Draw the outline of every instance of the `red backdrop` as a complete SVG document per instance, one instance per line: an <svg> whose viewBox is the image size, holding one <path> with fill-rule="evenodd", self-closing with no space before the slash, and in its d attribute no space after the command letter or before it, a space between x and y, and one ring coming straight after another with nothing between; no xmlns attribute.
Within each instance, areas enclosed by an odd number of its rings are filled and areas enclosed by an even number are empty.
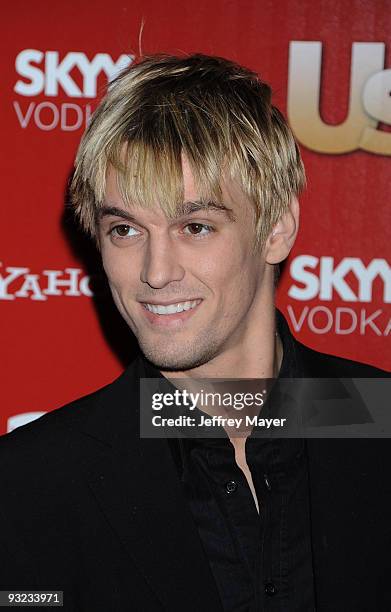
<svg viewBox="0 0 391 612"><path fill-rule="evenodd" d="M391 76L388 38L391 22L388 0L335 0L279 0L209 0L160 2L156 0L61 2L15 0L3 11L0 60L2 79L2 237L0 255L0 294L3 358L1 395L0 434L35 415L25 413L47 411L113 380L135 348L132 339L114 313L102 286L91 249L72 233L71 222L64 213L65 188L77 146L89 115L111 74L138 52L140 28L143 22L142 52L200 52L225 56L254 69L273 86L274 102L287 114L301 146L308 177L308 189L302 200L301 232L285 268L278 292L278 306L283 310L296 337L313 348L391 369L390 330L391 274L390 261L389 156L391 152ZM99 295L95 301L91 297L91 289Z"/></svg>

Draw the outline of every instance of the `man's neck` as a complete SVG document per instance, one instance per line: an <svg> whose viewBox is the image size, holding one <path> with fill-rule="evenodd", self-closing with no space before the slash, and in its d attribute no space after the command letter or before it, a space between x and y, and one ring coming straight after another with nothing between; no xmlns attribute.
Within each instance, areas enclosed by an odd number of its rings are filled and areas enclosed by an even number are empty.
<svg viewBox="0 0 391 612"><path fill-rule="evenodd" d="M208 363L198 368L182 372L160 372L167 378L176 380L175 385L182 388L181 378L187 390L196 393L199 389L199 380L202 380L202 386L205 390L213 392L213 381L211 381L211 389L207 389L208 385L207 379L224 379L229 383L230 379L268 379L277 378L281 369L283 358L283 346L281 338L276 331L274 304L269 311L269 317L264 316L260 319L263 323L263 328L261 324L253 333L245 345L245 349L236 354L233 352L221 362ZM238 438L229 428L224 427L229 438L235 450L235 458L238 465L244 472L254 494L251 478L249 476L245 453L245 445L246 439L251 432L251 427L245 429ZM210 415L223 413L221 409L199 406L202 411ZM257 506L256 496L254 496L255 502Z"/></svg>

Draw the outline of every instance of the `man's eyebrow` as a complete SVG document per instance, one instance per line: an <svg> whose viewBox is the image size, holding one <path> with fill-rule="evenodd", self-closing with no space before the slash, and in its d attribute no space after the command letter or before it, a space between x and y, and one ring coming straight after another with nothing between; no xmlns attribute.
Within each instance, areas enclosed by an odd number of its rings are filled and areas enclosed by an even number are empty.
<svg viewBox="0 0 391 612"><path fill-rule="evenodd" d="M209 201L197 200L185 202L178 207L176 216L179 217L185 216L198 211L207 210L205 211L212 210L210 211L221 213L226 215L230 221L236 221L236 217L231 209L226 206L222 203L216 202L212 200Z"/></svg>
<svg viewBox="0 0 391 612"><path fill-rule="evenodd" d="M231 222L236 221L236 217L231 209L224 205L224 204L213 201L206 201L196 200L194 201L187 201L177 207L176 211L175 218L180 218L198 211L207 210L220 213L225 214ZM104 216L116 216L128 221L137 222L137 220L127 211L121 208L109 205L103 205L97 212L97 218L99 222Z"/></svg>
<svg viewBox="0 0 391 612"><path fill-rule="evenodd" d="M130 213L123 209L119 208L115 206L104 205L98 209L97 214L97 218L99 222L103 217L108 216L115 216L120 217L126 220L135 222L136 220Z"/></svg>

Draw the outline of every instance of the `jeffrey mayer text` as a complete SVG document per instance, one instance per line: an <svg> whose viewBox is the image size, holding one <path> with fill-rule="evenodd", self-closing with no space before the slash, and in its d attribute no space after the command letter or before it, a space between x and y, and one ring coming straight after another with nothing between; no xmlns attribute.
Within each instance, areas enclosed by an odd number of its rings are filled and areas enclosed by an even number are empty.
<svg viewBox="0 0 391 612"><path fill-rule="evenodd" d="M262 427L268 429L271 427L283 427L287 419L283 418L264 419L257 416L235 417L224 417L220 415L208 416L201 415L199 423L194 417L181 415L175 418L166 418L159 415L154 415L152 419L153 426L162 427L219 427L240 428L244 426L249 427Z"/></svg>
<svg viewBox="0 0 391 612"><path fill-rule="evenodd" d="M236 418L228 417L224 417L220 415L211 417L205 416L201 416L201 420L198 426L214 427L212 426L233 427L239 428L244 424L248 427L264 427L268 430L271 426L276 427L283 427L286 421L286 418L280 419L276 418L272 419L266 419L255 416L248 416Z"/></svg>

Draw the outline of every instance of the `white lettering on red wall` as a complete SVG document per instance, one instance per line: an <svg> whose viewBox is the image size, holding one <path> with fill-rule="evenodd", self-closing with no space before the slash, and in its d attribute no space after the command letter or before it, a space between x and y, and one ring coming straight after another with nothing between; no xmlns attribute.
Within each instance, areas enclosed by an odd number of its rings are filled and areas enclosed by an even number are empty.
<svg viewBox="0 0 391 612"><path fill-rule="evenodd" d="M321 118L319 109L320 105L321 85L322 43L318 41L291 41L290 46L288 80L288 118L298 140L309 149L322 153L335 154L347 153L360 149L373 153L391 156L391 134L378 128L379 123L391 125L391 69L384 69L385 53L385 44L381 42L356 42L352 44L351 60L350 93L347 118L339 125L328 125Z"/></svg>
<svg viewBox="0 0 391 612"><path fill-rule="evenodd" d="M24 49L16 56L15 65L17 77L14 87L15 93L22 98L13 101L15 115L21 128L26 129L33 126L43 131L50 131L57 129L64 131L73 131L85 128L93 111L91 103L80 104L76 102L59 102L56 98L65 96L70 99L95 99L98 92L98 79L103 75L109 83L123 69L130 65L134 59L133 55L122 54L115 61L109 53L98 53L90 59L84 52L69 52L61 57L58 51L43 51L35 49ZM31 98L42 95L50 99L24 102L23 98Z"/></svg>
<svg viewBox="0 0 391 612"><path fill-rule="evenodd" d="M37 301L45 301L50 297L56 296L79 297L83 296L90 297L93 295L89 285L90 281L90 277L84 274L81 269L68 267L63 270L44 270L39 273L35 273L26 267L22 267L8 266L4 268L0 262L0 300L7 300L9 301L22 298Z"/></svg>
<svg viewBox="0 0 391 612"><path fill-rule="evenodd" d="M294 331L300 332L306 325L311 332L318 334L334 333L340 335L355 333L362 335L370 333L380 336L389 336L391 329L390 307L374 308L369 306L374 300L374 282L381 290L381 301L386 305L391 303L391 267L385 259L373 259L366 265L358 257L346 257L336 262L334 258L328 256L316 257L308 254L295 257L290 264L290 275L292 282L288 290L288 296L297 302L309 301L314 299L327 304L298 307L291 303L286 307ZM336 300L350 302L353 306L328 305ZM350 280L353 276L354 288ZM356 307L365 303L366 307Z"/></svg>

